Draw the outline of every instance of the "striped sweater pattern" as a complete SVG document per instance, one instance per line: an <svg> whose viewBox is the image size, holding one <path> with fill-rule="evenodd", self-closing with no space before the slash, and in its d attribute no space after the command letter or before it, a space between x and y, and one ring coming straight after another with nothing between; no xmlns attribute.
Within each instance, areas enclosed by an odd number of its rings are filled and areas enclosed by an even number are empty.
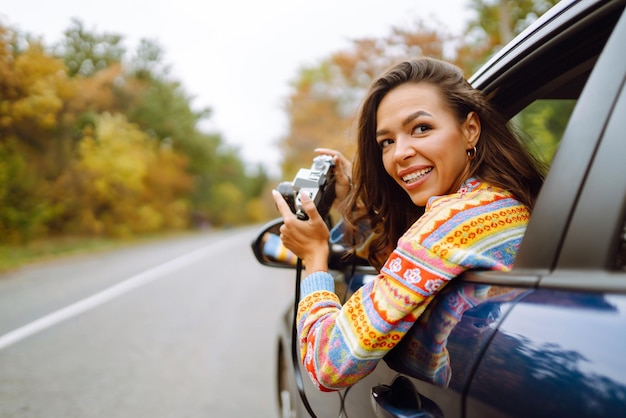
<svg viewBox="0 0 626 418"><path fill-rule="evenodd" d="M376 279L365 284L353 294L343 306L334 292L334 279L328 272L314 272L303 279L297 319L301 359L313 383L322 391L338 390L352 385L372 371L379 360L397 344L420 316L433 298L450 280L467 270L475 269L507 271L511 268L530 216L529 210L508 192L471 178L456 193L430 198L424 214L403 235Z"/></svg>

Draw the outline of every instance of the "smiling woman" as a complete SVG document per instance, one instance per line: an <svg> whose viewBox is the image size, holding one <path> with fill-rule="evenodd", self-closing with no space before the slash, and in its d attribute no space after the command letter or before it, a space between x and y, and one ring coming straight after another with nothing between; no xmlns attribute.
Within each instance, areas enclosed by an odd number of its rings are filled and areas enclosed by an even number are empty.
<svg viewBox="0 0 626 418"><path fill-rule="evenodd" d="M426 57L398 64L374 82L364 101L359 119L357 152L352 171L353 188L342 203L347 237L359 248L371 237L362 235L362 224L368 225L375 237L369 241L369 260L380 272L377 278L358 289L343 306L334 292L334 280L328 272L328 229L310 199L301 199L310 220L302 221L295 216L280 196L273 194L285 222L280 230L283 244L302 259L308 274L302 283L302 297L298 309L298 333L302 360L315 385L322 391L338 390L352 385L370 373L381 358L397 345L439 291L464 271L476 269L507 271L511 268L543 179L539 165L524 148L504 120L464 78L460 69L442 61Z"/></svg>
<svg viewBox="0 0 626 418"><path fill-rule="evenodd" d="M429 197L456 192L468 176L469 162L476 157L476 146L480 133L480 120L475 112L469 112L463 122L458 124L456 114L449 109L442 99L437 87L427 83L407 83L392 90L384 97L379 106L377 114L377 141L382 151L382 160L385 170L407 193L416 206L426 206Z"/></svg>

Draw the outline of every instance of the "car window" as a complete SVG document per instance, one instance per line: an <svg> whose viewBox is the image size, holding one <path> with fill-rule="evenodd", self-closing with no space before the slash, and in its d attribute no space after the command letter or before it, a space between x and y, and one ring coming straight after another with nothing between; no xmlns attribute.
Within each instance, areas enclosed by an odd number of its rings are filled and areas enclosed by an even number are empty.
<svg viewBox="0 0 626 418"><path fill-rule="evenodd" d="M576 103L576 99L540 99L533 102L512 118L511 123L521 135L526 145L530 152L544 162L549 165L552 161L574 108Z"/></svg>

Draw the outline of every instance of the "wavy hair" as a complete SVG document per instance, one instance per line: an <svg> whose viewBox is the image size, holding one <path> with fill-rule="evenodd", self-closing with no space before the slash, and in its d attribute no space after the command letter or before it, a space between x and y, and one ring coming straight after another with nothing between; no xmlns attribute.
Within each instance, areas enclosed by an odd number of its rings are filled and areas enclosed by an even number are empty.
<svg viewBox="0 0 626 418"><path fill-rule="evenodd" d="M382 160L381 150L376 141L377 120L376 116L379 105L384 96L396 87L406 83L428 83L438 88L447 106L455 113L460 125L470 112L475 112L481 121L481 133L477 144L476 158L470 161L469 175L510 192L522 203L532 210L544 178L544 170L541 163L529 153L503 116L493 108L483 94L471 86L459 68L449 63L436 59L423 57L401 63L391 68L371 85L360 109L357 132L357 149L353 165L352 177L354 185L343 207L347 235L352 238L356 248L368 243L368 261L379 270L395 247L398 239L424 213L424 208L415 205L404 190L386 173ZM374 232L373 237L364 235L359 227L364 222L370 223L367 229Z"/></svg>

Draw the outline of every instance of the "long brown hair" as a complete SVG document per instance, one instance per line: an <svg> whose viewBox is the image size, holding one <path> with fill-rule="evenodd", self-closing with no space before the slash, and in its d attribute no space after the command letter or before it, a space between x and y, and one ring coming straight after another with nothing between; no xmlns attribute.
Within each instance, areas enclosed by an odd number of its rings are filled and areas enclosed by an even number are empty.
<svg viewBox="0 0 626 418"><path fill-rule="evenodd" d="M438 88L445 102L456 115L459 121L463 121L470 112L476 112L481 122L481 133L477 146L476 157L470 161L469 175L510 192L522 203L532 210L544 178L542 166L525 148L504 117L492 107L485 97L468 83L460 69L452 64L435 59L425 57L401 63L391 68L371 85L360 111L357 134L357 150L353 166L353 181L355 185L344 204L344 213L347 235L354 238L355 248L363 244L367 238L358 226L369 222L368 229L376 233L369 243L368 258L374 267L380 268L395 246L398 239L424 213L424 208L415 205L404 190L387 174L383 165L380 148L376 141L376 114L380 103L384 96L396 87L405 83L428 83Z"/></svg>

